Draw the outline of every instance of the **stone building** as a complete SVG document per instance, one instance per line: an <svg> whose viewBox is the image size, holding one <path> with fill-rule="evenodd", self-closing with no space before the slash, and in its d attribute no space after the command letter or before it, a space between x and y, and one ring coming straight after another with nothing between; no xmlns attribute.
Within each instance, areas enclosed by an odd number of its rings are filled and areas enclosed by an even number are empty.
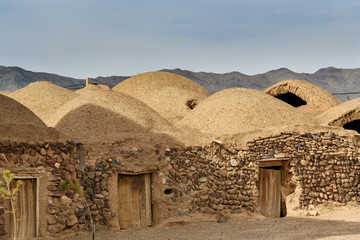
<svg viewBox="0 0 360 240"><path fill-rule="evenodd" d="M341 127L320 125L316 119L265 93L247 89L228 89L201 99L195 108L184 113L178 121L170 121L140 100L116 91L102 89L91 85L78 91L47 118L48 127L34 114L22 105L6 96L0 95L0 170L8 169L16 174L16 178L25 180L19 196L19 216L22 220L20 227L22 236L53 236L89 230L91 221L115 229L128 229L155 225L184 218L196 214L235 214L247 212L258 213L270 217L280 217L329 202L344 204L353 201L360 201L359 182L360 167L359 156L359 136L355 131L345 130ZM0 235L9 237L12 222L3 211L8 205L2 200L0 214Z"/></svg>

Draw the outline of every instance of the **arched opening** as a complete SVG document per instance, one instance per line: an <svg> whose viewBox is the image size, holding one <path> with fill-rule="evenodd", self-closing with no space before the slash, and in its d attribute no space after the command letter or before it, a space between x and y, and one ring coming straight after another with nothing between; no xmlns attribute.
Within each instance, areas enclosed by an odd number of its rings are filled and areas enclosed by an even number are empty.
<svg viewBox="0 0 360 240"><path fill-rule="evenodd" d="M354 120L345 124L344 126L343 124L343 128L351 130L355 130L356 131L360 134L360 119L356 119L358 120Z"/></svg>
<svg viewBox="0 0 360 240"><path fill-rule="evenodd" d="M287 93L278 95L276 96L275 97L291 105L296 108L306 104L308 103L301 98L292 93L288 92Z"/></svg>

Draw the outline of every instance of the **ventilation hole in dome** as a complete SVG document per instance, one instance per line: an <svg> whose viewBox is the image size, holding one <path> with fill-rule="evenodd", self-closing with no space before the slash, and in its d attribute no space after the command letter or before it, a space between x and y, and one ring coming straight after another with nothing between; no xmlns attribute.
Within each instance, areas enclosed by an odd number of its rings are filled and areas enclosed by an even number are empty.
<svg viewBox="0 0 360 240"><path fill-rule="evenodd" d="M193 110L197 105L198 104L198 100L196 99L191 99L190 101L189 99L186 103L186 106L191 110Z"/></svg>
<svg viewBox="0 0 360 240"><path fill-rule="evenodd" d="M351 130L355 130L356 131L360 134L360 119L356 120L354 120L345 124L344 126L343 124L343 128Z"/></svg>
<svg viewBox="0 0 360 240"><path fill-rule="evenodd" d="M292 93L288 92L289 93L282 94L275 96L277 98L287 103L296 108L306 104L308 103L301 98Z"/></svg>

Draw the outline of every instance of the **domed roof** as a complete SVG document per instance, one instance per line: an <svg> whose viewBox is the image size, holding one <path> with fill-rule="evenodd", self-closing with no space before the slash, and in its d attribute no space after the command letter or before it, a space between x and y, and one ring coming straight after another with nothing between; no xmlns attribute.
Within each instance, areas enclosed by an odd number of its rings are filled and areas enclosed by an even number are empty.
<svg viewBox="0 0 360 240"><path fill-rule="evenodd" d="M302 80L285 80L271 86L263 92L276 97L286 102L304 112L313 115L317 115L335 106L340 104L341 102L325 90L318 86L309 82Z"/></svg>
<svg viewBox="0 0 360 240"><path fill-rule="evenodd" d="M15 100L6 96L0 94L0 103L1 101L0 108L0 123L3 124L30 124L34 126L42 127L46 127L45 123L31 111L23 105Z"/></svg>
<svg viewBox="0 0 360 240"><path fill-rule="evenodd" d="M288 125L315 125L318 123L309 116L301 112L287 104L271 96L256 90L240 88L233 88L220 91L205 99L194 109L192 113L183 118L179 123L179 126L187 127L198 130L203 133L226 134L233 134L267 128Z"/></svg>
<svg viewBox="0 0 360 240"><path fill-rule="evenodd" d="M360 98L356 99L354 99L343 103L332 108L323 113L316 118L320 124L325 125L334 126L338 126L340 127L352 121L356 120L360 120Z"/></svg>
<svg viewBox="0 0 360 240"><path fill-rule="evenodd" d="M54 127L61 132L73 138L82 139L107 140L115 138L120 134L125 132L132 133L161 133L174 131L175 129L169 122L152 109L142 102L132 97L112 90L105 90L91 85L83 89L77 91L78 96L70 100L59 109L49 121L50 126Z"/></svg>
<svg viewBox="0 0 360 240"><path fill-rule="evenodd" d="M30 140L34 141L41 140L53 140L59 137L57 132L52 129L48 129L45 123L31 111L27 108L18 102L13 99L6 96L0 94L0 133L1 131L0 138L2 140L9 139L17 141L26 141Z"/></svg>
<svg viewBox="0 0 360 240"><path fill-rule="evenodd" d="M76 93L70 90L61 87L56 85L51 82L44 81L40 81L29 84L27 87L18 90L8 95L24 105L36 114L40 118L47 124L49 118L54 114L56 110L64 104L71 99L76 96Z"/></svg>
<svg viewBox="0 0 360 240"><path fill-rule="evenodd" d="M113 90L124 93L138 99L145 103L169 120L175 122L181 119L187 114L202 100L210 95L209 92L198 84L189 79L179 75L171 73L157 71L159 72L151 72L140 74L125 80L114 87Z"/></svg>
<svg viewBox="0 0 360 240"><path fill-rule="evenodd" d="M8 96L12 93L4 91L0 91L0 94L7 96Z"/></svg>

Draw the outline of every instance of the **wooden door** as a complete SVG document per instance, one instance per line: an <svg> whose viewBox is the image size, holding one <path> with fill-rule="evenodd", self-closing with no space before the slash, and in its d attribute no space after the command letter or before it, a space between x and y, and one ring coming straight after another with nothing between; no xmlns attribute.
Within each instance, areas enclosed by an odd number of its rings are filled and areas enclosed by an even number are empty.
<svg viewBox="0 0 360 240"><path fill-rule="evenodd" d="M259 168L259 183L260 185L259 190L260 194L259 201L261 214L264 216L274 218L279 218L281 214L281 173L280 169Z"/></svg>
<svg viewBox="0 0 360 240"><path fill-rule="evenodd" d="M17 195L15 206L15 210L17 221L17 231L16 237L24 239L32 237L36 237L36 220L37 222L36 213L36 206L37 196L36 198L37 187L36 178L32 179L21 179L23 183ZM13 226L14 222L12 214L8 214L8 221L9 225L8 226L9 232L12 237L13 233ZM7 207L10 211L10 203L8 202Z"/></svg>
<svg viewBox="0 0 360 240"><path fill-rule="evenodd" d="M118 210L119 224L121 229L151 225L151 205L150 174L143 174L141 175L119 175L118 180L118 200L119 206Z"/></svg>

